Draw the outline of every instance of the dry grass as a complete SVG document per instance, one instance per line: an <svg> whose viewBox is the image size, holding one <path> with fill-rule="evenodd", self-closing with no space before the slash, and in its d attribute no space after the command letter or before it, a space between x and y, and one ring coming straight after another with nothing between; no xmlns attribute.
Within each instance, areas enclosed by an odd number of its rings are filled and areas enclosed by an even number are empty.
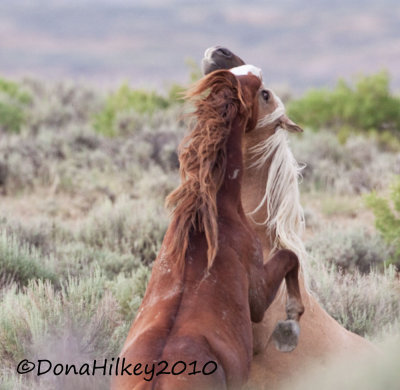
<svg viewBox="0 0 400 390"><path fill-rule="evenodd" d="M178 183L176 147L186 129L177 119L180 111L176 109L155 113L150 121L142 116L126 113L121 120L136 125L126 127L126 132L112 139L96 134L91 126L91 115L101 108L101 98L96 93L74 86L45 86L31 80L29 84L35 98L30 119L20 135L0 134L0 263L2 267L0 278L0 387L6 389L53 389L57 386L79 389L106 388L108 383L71 382L60 385L53 377L46 379L23 378L14 372L18 359L39 356L81 360L113 356L118 352L144 293L152 262L157 255L168 221L168 216L163 207L165 197ZM327 131L316 134L305 134L303 138L292 138L292 144L300 160L308 163L301 186L308 227L305 238L315 259L311 267L312 286L321 303L331 315L348 328L374 340L382 338L399 320L399 282L393 271L371 270L367 267L365 276L356 271L358 264L383 263L389 248L384 247L373 227L373 214L365 208L359 193L374 188L384 190L390 175L396 172L398 155L380 151L372 141L356 138L343 147ZM350 265L345 273L329 266L339 255ZM388 351L387 370L395 377L391 363L396 355ZM326 230L327 225L334 225L337 232ZM360 226L367 228L359 233Z"/></svg>

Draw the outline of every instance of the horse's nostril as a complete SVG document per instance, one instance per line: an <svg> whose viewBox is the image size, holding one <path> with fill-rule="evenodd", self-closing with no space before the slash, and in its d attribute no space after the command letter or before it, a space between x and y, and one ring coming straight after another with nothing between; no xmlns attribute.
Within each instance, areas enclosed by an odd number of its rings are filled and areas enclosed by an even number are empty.
<svg viewBox="0 0 400 390"><path fill-rule="evenodd" d="M228 49L224 48L219 48L216 50L216 54L217 53L225 57L231 57L232 55L232 54Z"/></svg>

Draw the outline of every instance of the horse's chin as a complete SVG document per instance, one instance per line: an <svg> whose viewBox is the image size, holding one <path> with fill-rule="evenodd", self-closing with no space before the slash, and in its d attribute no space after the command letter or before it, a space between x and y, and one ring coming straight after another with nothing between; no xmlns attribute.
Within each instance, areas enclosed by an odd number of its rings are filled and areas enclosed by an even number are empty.
<svg viewBox="0 0 400 390"><path fill-rule="evenodd" d="M221 67L219 66L213 61L207 58L203 58L202 63L202 71L204 75L206 75L216 70L221 69Z"/></svg>

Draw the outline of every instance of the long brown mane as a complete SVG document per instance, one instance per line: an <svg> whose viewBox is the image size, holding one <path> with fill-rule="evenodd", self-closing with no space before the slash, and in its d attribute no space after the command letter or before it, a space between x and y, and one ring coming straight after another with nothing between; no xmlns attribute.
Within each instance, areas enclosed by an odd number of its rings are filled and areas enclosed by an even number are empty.
<svg viewBox="0 0 400 390"><path fill-rule="evenodd" d="M233 120L237 117L245 106L237 78L227 70L220 70L212 73L195 84L186 94L186 98L194 104L195 110L191 115L193 129L190 134L184 138L179 147L179 155L181 184L166 198L166 207L173 209L172 224L173 228L172 241L167 249L167 254L173 256L178 264L183 267L188 246L190 232L204 232L208 246L207 254L208 268L212 265L218 250L218 218L216 195L223 181L226 167L226 142L230 133Z"/></svg>

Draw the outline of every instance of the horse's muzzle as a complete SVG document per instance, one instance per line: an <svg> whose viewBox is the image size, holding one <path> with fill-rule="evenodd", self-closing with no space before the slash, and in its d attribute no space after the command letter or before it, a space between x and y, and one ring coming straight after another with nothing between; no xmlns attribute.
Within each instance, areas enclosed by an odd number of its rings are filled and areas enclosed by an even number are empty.
<svg viewBox="0 0 400 390"><path fill-rule="evenodd" d="M202 62L202 66L203 74L206 75L216 70L221 69L230 69L238 66L246 64L241 58L237 56L228 49L221 46L214 46L206 49Z"/></svg>

